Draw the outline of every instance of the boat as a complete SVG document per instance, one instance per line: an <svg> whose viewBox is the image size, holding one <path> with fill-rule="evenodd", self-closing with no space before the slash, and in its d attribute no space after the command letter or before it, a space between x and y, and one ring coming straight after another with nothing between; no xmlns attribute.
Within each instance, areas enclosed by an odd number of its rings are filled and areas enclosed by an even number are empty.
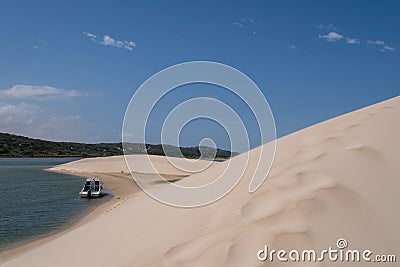
<svg viewBox="0 0 400 267"><path fill-rule="evenodd" d="M97 198L102 196L103 194L103 186L97 178L87 178L85 182L85 184L81 191L79 193L80 197L85 198Z"/></svg>

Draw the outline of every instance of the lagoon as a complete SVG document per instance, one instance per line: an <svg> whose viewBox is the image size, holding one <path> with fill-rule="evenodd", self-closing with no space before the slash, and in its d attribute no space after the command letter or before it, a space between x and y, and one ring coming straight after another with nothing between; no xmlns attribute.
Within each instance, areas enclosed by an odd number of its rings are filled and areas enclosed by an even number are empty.
<svg viewBox="0 0 400 267"><path fill-rule="evenodd" d="M0 158L0 251L19 246L33 240L47 236L61 230L70 225L77 222L87 213L99 205L105 202L109 197L98 199L82 199L77 195L84 183L85 178L76 176L45 171L48 168L78 159L79 158Z"/></svg>

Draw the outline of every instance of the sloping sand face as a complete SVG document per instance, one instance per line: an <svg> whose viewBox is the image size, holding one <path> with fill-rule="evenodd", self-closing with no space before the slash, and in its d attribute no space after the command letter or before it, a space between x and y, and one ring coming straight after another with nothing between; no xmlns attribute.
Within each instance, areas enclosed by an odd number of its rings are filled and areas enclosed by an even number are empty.
<svg viewBox="0 0 400 267"><path fill-rule="evenodd" d="M269 177L260 189L252 194L248 194L248 186L255 167L257 155L264 147L259 147L249 152L250 162L246 169L244 178L232 192L214 204L194 209L173 208L159 203L144 194L140 193L84 225L4 264L3 266L84 266L95 264L99 266L274 266L278 265L293 266L293 262L281 263L277 260L261 262L257 257L258 251L266 246L270 249L298 250L313 249L318 252L331 247L337 250L336 241L340 238L347 239L348 249L371 250L375 254L398 254L400 241L399 219L400 187L399 140L400 96L386 101L324 122L282 138L278 140L276 158ZM187 185L196 184L200 180L216 177L228 162L224 162L178 182ZM301 262L295 266L367 266L366 262L352 263L340 261L333 262L326 258L324 262ZM244 160L248 155L240 155L230 160L232 164ZM397 266L396 263L380 263L379 266Z"/></svg>

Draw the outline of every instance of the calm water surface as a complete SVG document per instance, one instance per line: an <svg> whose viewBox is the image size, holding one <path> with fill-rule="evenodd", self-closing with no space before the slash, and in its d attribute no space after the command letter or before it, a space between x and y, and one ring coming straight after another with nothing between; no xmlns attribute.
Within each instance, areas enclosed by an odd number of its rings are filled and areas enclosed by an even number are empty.
<svg viewBox="0 0 400 267"><path fill-rule="evenodd" d="M107 201L109 197L97 199L82 199L77 195L84 183L84 178L75 176L44 171L44 169L60 164L75 160L77 158L51 158L29 159L4 159L0 158L0 251L16 246L37 238L43 237L62 229L71 224L77 221L86 213L98 205Z"/></svg>

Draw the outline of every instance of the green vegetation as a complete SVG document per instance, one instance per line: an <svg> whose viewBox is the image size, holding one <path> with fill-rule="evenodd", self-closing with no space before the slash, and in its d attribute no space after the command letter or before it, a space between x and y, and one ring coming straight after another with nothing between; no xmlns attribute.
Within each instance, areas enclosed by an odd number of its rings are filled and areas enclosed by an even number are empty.
<svg viewBox="0 0 400 267"><path fill-rule="evenodd" d="M122 143L107 143L91 144L68 142L55 142L36 139L4 133L0 133L0 157L95 157L121 155L123 154ZM162 145L143 144L131 143L126 148L129 154L145 154L146 152L151 155L165 155L164 150L168 156L192 158L198 158L201 156L199 147L186 147L178 148L167 144L163 149ZM206 157L211 157L215 154L217 159L226 159L238 154L229 151L218 149L217 150L206 147L201 147L201 150Z"/></svg>

